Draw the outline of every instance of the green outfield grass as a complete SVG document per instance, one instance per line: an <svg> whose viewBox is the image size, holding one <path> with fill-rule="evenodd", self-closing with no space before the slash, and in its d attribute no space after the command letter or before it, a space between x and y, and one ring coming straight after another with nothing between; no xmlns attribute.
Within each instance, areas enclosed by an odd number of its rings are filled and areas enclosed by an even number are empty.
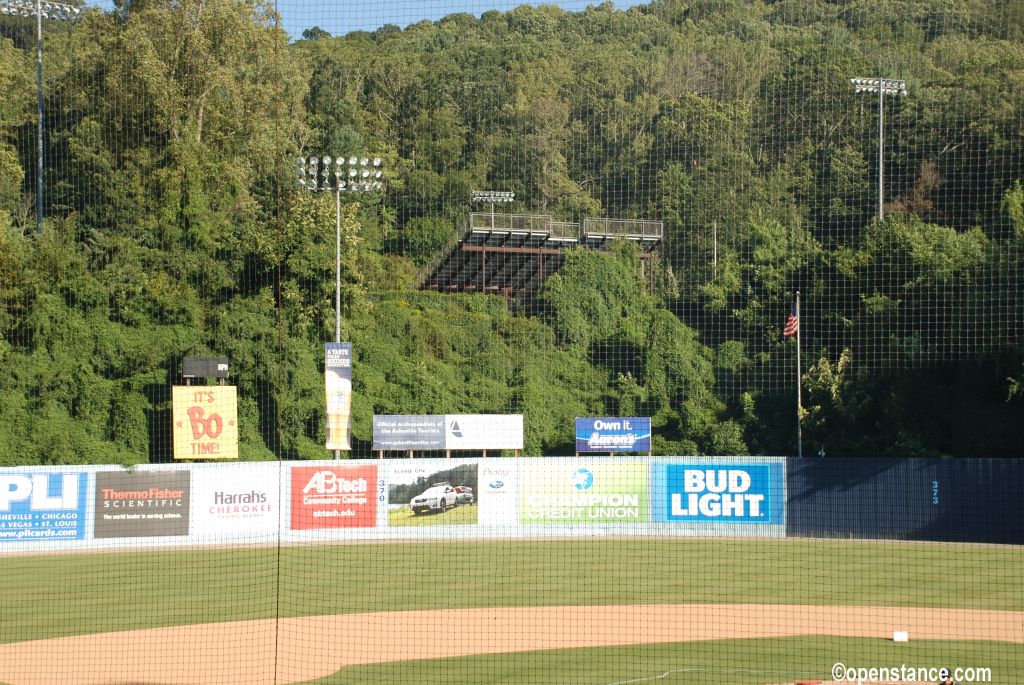
<svg viewBox="0 0 1024 685"><path fill-rule="evenodd" d="M720 602L888 605L1024 610L1024 548L1001 546L782 540L687 540L656 539L544 541L450 541L174 551L137 551L0 557L0 575L5 589L0 594L0 643L77 634L205 622L338 613L464 607Z"/></svg>
<svg viewBox="0 0 1024 685"><path fill-rule="evenodd" d="M992 682L1015 685L1024 682L1024 659L1020 659L1020 646L1005 643L921 641L899 644L883 640L807 636L788 638L715 641L589 649L540 651L433 660L400 662L346 668L326 678L310 681L310 685L340 685L370 683L415 683L419 685L451 685L459 683L524 684L572 683L582 685L638 684L697 683L704 685L760 685L829 678L834 663L840 662L849 667L983 667L992 669Z"/></svg>

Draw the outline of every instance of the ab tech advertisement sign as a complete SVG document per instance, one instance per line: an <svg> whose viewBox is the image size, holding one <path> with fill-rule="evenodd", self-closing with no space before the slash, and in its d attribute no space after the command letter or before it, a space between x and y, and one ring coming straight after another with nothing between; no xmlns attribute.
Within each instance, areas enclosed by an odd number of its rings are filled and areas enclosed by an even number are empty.
<svg viewBox="0 0 1024 685"><path fill-rule="evenodd" d="M264 537L277 534L279 523L279 467L273 463L261 464L208 464L198 465L193 468L192 483L192 508L193 530L197 535L236 534L248 537Z"/></svg>
<svg viewBox="0 0 1024 685"><path fill-rule="evenodd" d="M291 472L291 530L308 530L376 526L376 490L378 470L376 465L357 466L326 466L292 467Z"/></svg>
<svg viewBox="0 0 1024 685"><path fill-rule="evenodd" d="M174 460L185 460L238 459L237 398L236 386L176 386L172 388Z"/></svg>
<svg viewBox="0 0 1024 685"><path fill-rule="evenodd" d="M190 472L186 470L170 471L101 472L95 474L96 482L94 538L181 536L189 535L190 494Z"/></svg>
<svg viewBox="0 0 1024 685"><path fill-rule="evenodd" d="M87 474L79 472L67 473L54 472L42 473L27 472L23 473L0 473L0 543L7 541L56 540L79 540L84 538L86 487Z"/></svg>
<svg viewBox="0 0 1024 685"><path fill-rule="evenodd" d="M654 522L717 524L784 524L784 463L695 462L691 463L658 463L653 465L653 518Z"/></svg>
<svg viewBox="0 0 1024 685"><path fill-rule="evenodd" d="M526 524L569 523L633 523L649 521L648 478L648 465L643 462L606 462L553 459L522 464L519 483L520 505L520 522Z"/></svg>

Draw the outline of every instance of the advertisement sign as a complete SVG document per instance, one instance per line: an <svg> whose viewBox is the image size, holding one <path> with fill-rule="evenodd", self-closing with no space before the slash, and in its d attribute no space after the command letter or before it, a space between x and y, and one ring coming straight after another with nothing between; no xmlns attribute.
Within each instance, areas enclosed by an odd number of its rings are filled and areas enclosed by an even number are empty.
<svg viewBox="0 0 1024 685"><path fill-rule="evenodd" d="M512 415L491 414L487 415L444 415L445 427L445 449L458 450L523 450L523 415Z"/></svg>
<svg viewBox="0 0 1024 685"><path fill-rule="evenodd" d="M96 472L95 515L94 537L99 538L183 536L189 533L190 493L190 471L170 471L102 472Z"/></svg>
<svg viewBox="0 0 1024 685"><path fill-rule="evenodd" d="M352 343L325 343L326 426L326 449L331 450L350 450L352 387Z"/></svg>
<svg viewBox="0 0 1024 685"><path fill-rule="evenodd" d="M374 415L373 420L373 450L518 450L523 448L523 415Z"/></svg>
<svg viewBox="0 0 1024 685"><path fill-rule="evenodd" d="M487 459L480 462L478 497L478 522L483 525L513 525L519 523L519 470L517 461L505 459Z"/></svg>
<svg viewBox="0 0 1024 685"><path fill-rule="evenodd" d="M657 522L736 523L741 524L784 524L784 472L782 463L746 463L712 462L708 463L658 463L653 465L653 520Z"/></svg>
<svg viewBox="0 0 1024 685"><path fill-rule="evenodd" d="M373 415L373 450L425 450L444 449L444 417L433 415Z"/></svg>
<svg viewBox="0 0 1024 685"><path fill-rule="evenodd" d="M445 460L418 460L412 463L391 463L389 470L388 493L388 526L400 526L472 525L478 523L478 464Z"/></svg>
<svg viewBox="0 0 1024 685"><path fill-rule="evenodd" d="M649 417L604 417L602 418L577 418L575 431L576 453L594 452L651 452L651 425Z"/></svg>
<svg viewBox="0 0 1024 685"><path fill-rule="evenodd" d="M582 462L578 460L553 460L524 463L520 473L520 522L525 523L624 523L647 522L649 518L648 479L648 465L642 462Z"/></svg>
<svg viewBox="0 0 1024 685"><path fill-rule="evenodd" d="M374 527L376 523L376 502L375 491L377 476L377 465L355 466L325 466L291 467L291 530L308 530L359 527Z"/></svg>
<svg viewBox="0 0 1024 685"><path fill-rule="evenodd" d="M277 533L279 522L279 472L276 464L224 465L199 465L193 469L192 482L192 528L198 534L236 533L257 536Z"/></svg>
<svg viewBox="0 0 1024 685"><path fill-rule="evenodd" d="M18 541L70 539L83 539L85 534L85 507L87 474L79 472L65 473L54 472L44 473L40 472L10 473L0 473L0 543Z"/></svg>
<svg viewBox="0 0 1024 685"><path fill-rule="evenodd" d="M237 395L235 386L176 386L172 388L174 460L238 459Z"/></svg>

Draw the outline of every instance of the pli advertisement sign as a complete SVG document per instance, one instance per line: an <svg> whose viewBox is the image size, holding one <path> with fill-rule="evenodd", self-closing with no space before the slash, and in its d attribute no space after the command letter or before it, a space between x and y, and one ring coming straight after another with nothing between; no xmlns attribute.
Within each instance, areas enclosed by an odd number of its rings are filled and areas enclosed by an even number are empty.
<svg viewBox="0 0 1024 685"><path fill-rule="evenodd" d="M658 463L653 466L653 520L659 522L729 523L744 524L784 524L784 472L782 463L716 463Z"/></svg>
<svg viewBox="0 0 1024 685"><path fill-rule="evenodd" d="M520 507L520 522L526 524L569 523L626 523L647 522L649 518L648 479L648 465L641 462L583 462L576 460L553 460L549 462L533 462L522 466L519 483Z"/></svg>
<svg viewBox="0 0 1024 685"><path fill-rule="evenodd" d="M651 452L651 425L649 417L605 417L603 418L577 418L575 434L576 452L582 453L593 452Z"/></svg>
<svg viewBox="0 0 1024 685"><path fill-rule="evenodd" d="M291 472L291 530L303 530L370 527L376 526L377 507L376 489L378 469L376 465L357 466L326 466L292 467Z"/></svg>
<svg viewBox="0 0 1024 685"><path fill-rule="evenodd" d="M186 470L174 471L96 472L95 513L95 538L182 536L189 534L190 495L190 472Z"/></svg>
<svg viewBox="0 0 1024 685"><path fill-rule="evenodd" d="M82 540L85 534L85 511L87 474L81 472L63 473L58 472L40 473L27 472L23 473L0 473L0 543L40 540Z"/></svg>
<svg viewBox="0 0 1024 685"><path fill-rule="evenodd" d="M234 465L218 465L199 465L193 469L192 482L192 509L193 531L198 534L212 534L233 533L259 536L277 532L279 517L279 479L277 466L273 464L248 465L244 468Z"/></svg>

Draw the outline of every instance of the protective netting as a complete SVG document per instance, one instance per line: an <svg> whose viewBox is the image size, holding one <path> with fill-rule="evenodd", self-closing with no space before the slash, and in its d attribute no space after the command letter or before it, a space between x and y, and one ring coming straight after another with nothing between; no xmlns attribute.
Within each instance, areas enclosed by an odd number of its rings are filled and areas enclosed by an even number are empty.
<svg viewBox="0 0 1024 685"><path fill-rule="evenodd" d="M677 0L633 6L370 0L337 4L235 0L136 0L91 6L0 0L0 578L0 682L572 682L778 683L828 677L829 666L991 667L995 682L1024 682L1020 471L1018 457L1024 424L1024 5L993 0Z"/></svg>

